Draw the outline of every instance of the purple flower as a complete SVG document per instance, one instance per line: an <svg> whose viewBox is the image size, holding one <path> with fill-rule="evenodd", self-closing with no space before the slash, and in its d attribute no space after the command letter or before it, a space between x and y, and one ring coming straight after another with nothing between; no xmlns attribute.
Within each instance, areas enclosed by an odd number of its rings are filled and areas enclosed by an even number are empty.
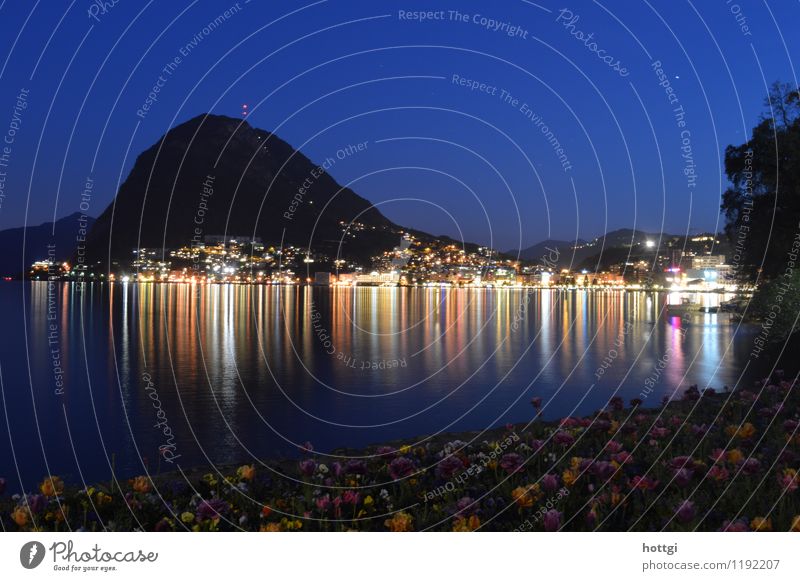
<svg viewBox="0 0 800 581"><path fill-rule="evenodd" d="M598 477L601 480L607 480L613 476L616 471L615 466L609 462L605 461L597 461L592 464L590 469L591 473Z"/></svg>
<svg viewBox="0 0 800 581"><path fill-rule="evenodd" d="M451 478L455 474L464 467L463 463L458 457L450 455L443 459L438 465L436 470L437 474L440 478L447 479Z"/></svg>
<svg viewBox="0 0 800 581"><path fill-rule="evenodd" d="M339 462L337 461L332 464L332 470L333 474L337 477L339 477L344 473L344 469L343 465Z"/></svg>
<svg viewBox="0 0 800 581"><path fill-rule="evenodd" d="M723 522L720 532L749 532L749 526L747 522L743 519L739 519L734 521L727 520Z"/></svg>
<svg viewBox="0 0 800 581"><path fill-rule="evenodd" d="M554 434L553 439L556 444L563 445L572 445L575 441L573 436L569 433L564 431L559 430Z"/></svg>
<svg viewBox="0 0 800 581"><path fill-rule="evenodd" d="M517 473L522 467L524 460L518 453L507 453L501 458L499 466L509 474Z"/></svg>
<svg viewBox="0 0 800 581"><path fill-rule="evenodd" d="M412 461L405 457L399 457L394 459L393 459L388 468L389 474L393 480L397 480L409 476L414 473L415 467Z"/></svg>
<svg viewBox="0 0 800 581"><path fill-rule="evenodd" d="M693 476L693 471L682 468L677 470L675 474L674 480L677 485L681 487L686 487L690 483Z"/></svg>
<svg viewBox="0 0 800 581"><path fill-rule="evenodd" d="M679 522L686 524L692 521L695 517L696 511L694 503L688 500L684 500L676 509L675 515Z"/></svg>
<svg viewBox="0 0 800 581"><path fill-rule="evenodd" d="M559 485L559 480L557 475L551 474L547 474L542 477L542 487L547 491L551 492L557 489Z"/></svg>
<svg viewBox="0 0 800 581"><path fill-rule="evenodd" d="M163 518L155 525L154 530L156 532L167 532L171 530L171 527L168 520L165 518Z"/></svg>
<svg viewBox="0 0 800 581"><path fill-rule="evenodd" d="M376 454L380 456L391 455L397 450L393 447L389 446L381 446L376 449Z"/></svg>
<svg viewBox="0 0 800 581"><path fill-rule="evenodd" d="M315 461L311 459L300 461L299 466L300 472L305 476L309 477L313 475L316 469L317 465Z"/></svg>
<svg viewBox="0 0 800 581"><path fill-rule="evenodd" d="M549 532L553 532L557 531L560 527L561 523L562 513L554 509L551 509L545 513L543 519L545 531Z"/></svg>
<svg viewBox="0 0 800 581"><path fill-rule="evenodd" d="M755 458L748 458L743 464L741 469L743 473L747 475L751 475L755 474L759 472L761 467L760 462Z"/></svg>
<svg viewBox="0 0 800 581"><path fill-rule="evenodd" d="M225 515L228 511L230 507L226 502L218 498L212 498L214 499L204 500L199 503L196 512L197 519L201 521L209 519L215 519Z"/></svg>
<svg viewBox="0 0 800 581"><path fill-rule="evenodd" d="M27 503L30 510L33 514L37 514L41 512L46 508L47 504L47 499L44 495L40 494L33 494L27 496Z"/></svg>
<svg viewBox="0 0 800 581"><path fill-rule="evenodd" d="M478 505L472 498L465 496L458 500L456 507L457 509L457 513L466 516L473 514L477 509Z"/></svg>
<svg viewBox="0 0 800 581"><path fill-rule="evenodd" d="M585 520L587 527L592 528L596 526L597 520L597 514L593 507L588 512L586 516Z"/></svg>

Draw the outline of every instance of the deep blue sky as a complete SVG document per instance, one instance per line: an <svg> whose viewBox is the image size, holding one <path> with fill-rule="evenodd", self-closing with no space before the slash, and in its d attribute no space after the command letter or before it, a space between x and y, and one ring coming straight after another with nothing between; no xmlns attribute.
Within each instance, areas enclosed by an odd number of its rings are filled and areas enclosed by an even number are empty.
<svg viewBox="0 0 800 581"><path fill-rule="evenodd" d="M207 36L202 28L236 3L231 1L122 0L95 20L88 17L91 1L0 1L0 135L6 135L20 88L31 92L12 148L0 213L0 228L41 222L77 211L87 175L94 179L95 193L90 213L96 216L107 206L138 155L170 127L205 111L239 116L243 102L251 106L250 123L276 133L316 161L333 156L346 145L367 142L366 150L336 162L331 175L372 201L398 223L508 249L548 238L593 237L620 226L676 232L720 229L719 198L726 185L722 163L725 145L742 142L764 109L765 84L778 80L795 84L800 44L796 31L800 10L798 2L657 1L481 2L294 2L240 1L238 11ZM681 131L651 64L659 59L683 109L698 181L691 190L683 173ZM136 114L164 68L198 34L204 36L171 74L144 120ZM571 168L565 172L546 136L520 110L523 103L540 116L563 146ZM570 32L594 33L595 46L630 71L623 78ZM476 13L522 29L514 38L472 21ZM400 11L443 10L445 19L421 23L400 19ZM454 74L498 87L495 95L466 89L451 82ZM579 17L570 28L556 18L563 7ZM520 100L516 106L501 101L502 88ZM450 19L449 9L469 15L467 23Z"/></svg>

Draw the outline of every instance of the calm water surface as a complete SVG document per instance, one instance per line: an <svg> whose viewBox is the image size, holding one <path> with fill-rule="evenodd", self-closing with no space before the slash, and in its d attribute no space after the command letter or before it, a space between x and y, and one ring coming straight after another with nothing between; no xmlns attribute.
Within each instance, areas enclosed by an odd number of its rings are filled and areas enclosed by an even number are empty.
<svg viewBox="0 0 800 581"><path fill-rule="evenodd" d="M2 374L0 475L29 489L48 471L78 482L109 478L112 464L121 477L154 470L292 456L298 444L311 440L318 452L452 430L470 430L529 420L532 396L543 397L545 418L592 413L616 393L627 399L646 395L645 405L657 405L662 398L691 383L718 388L736 383L752 345L753 330L731 323L727 314L669 316L661 307L678 297L646 292L387 288L336 289L301 287L152 285L87 285L83 291L72 284L0 283L0 370ZM696 299L714 305L726 297L700 295ZM170 466L159 453L160 447L176 458Z"/></svg>

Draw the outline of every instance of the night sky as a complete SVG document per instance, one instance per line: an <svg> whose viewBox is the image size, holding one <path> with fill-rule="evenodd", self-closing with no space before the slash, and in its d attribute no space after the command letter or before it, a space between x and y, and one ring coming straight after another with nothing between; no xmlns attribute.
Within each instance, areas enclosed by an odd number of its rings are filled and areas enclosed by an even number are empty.
<svg viewBox="0 0 800 581"><path fill-rule="evenodd" d="M393 2L143 1L72 2L0 0L0 134L12 141L1 144L0 228L45 222L78 211L87 177L95 183L89 214L96 216L108 205L139 154L171 127L206 111L238 117L247 103L251 125L273 131L314 160L337 159L329 173L375 204L396 223L506 249L526 246L547 238L591 238L620 227L675 233L721 230L720 197L726 187L723 160L726 145L742 143L763 112L767 87L777 80L797 86L800 40L793 29L800 20L800 2L713 1L687 2L681 0L584 2ZM144 110L153 87L158 87L157 100ZM414 11L430 11L422 22ZM367 142L360 152L346 149Z"/></svg>

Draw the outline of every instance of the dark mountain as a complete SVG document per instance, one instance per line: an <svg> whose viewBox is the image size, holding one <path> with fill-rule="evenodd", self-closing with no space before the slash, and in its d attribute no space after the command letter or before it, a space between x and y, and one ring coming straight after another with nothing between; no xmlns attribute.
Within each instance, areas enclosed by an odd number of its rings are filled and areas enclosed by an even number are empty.
<svg viewBox="0 0 800 581"><path fill-rule="evenodd" d="M325 171L276 135L253 127L240 119L214 115L200 115L172 129L156 143L140 155L112 204L98 218L87 243L87 262L129 259L135 248L175 248L210 235L258 237L266 243L302 246L330 254L363 259L398 244L398 228L366 200L349 189L343 188ZM359 223L344 236L343 227L352 221Z"/></svg>
<svg viewBox="0 0 800 581"><path fill-rule="evenodd" d="M83 222L78 221L83 215L78 212L55 221L55 225L51 222L43 223L37 226L19 227L0 231L0 276L19 276L30 268L31 264L36 261L47 259L49 255L48 245L53 245L53 258L59 262L68 260L75 251L79 234L94 223L94 218L84 216Z"/></svg>

